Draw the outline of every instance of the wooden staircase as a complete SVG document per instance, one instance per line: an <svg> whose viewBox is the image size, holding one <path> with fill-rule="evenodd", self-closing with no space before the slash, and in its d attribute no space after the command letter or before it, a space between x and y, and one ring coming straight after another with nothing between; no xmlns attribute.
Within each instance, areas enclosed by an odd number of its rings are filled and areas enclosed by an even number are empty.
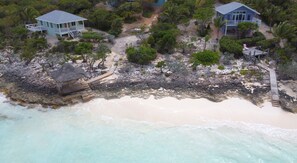
<svg viewBox="0 0 297 163"><path fill-rule="evenodd" d="M268 67L260 63L261 64L258 64L260 67L268 71L269 71L270 75L270 79L271 91L271 100L272 106L276 107L280 107L279 93L278 91L277 78L275 70Z"/></svg>

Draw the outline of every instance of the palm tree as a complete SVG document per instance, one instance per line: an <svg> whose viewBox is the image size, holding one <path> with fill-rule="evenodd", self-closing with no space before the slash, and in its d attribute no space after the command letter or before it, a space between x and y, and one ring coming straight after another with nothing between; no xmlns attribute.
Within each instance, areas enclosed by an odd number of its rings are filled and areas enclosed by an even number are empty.
<svg viewBox="0 0 297 163"><path fill-rule="evenodd" d="M32 7L27 7L23 9L20 14L21 18L23 19L25 23L32 23L35 18L41 14L34 8Z"/></svg>
<svg viewBox="0 0 297 163"><path fill-rule="evenodd" d="M275 25L274 24L273 31L273 35L277 38L279 39L279 44L281 48L283 48L286 41L288 39L295 37L296 35L297 28L291 24L286 21L284 22L279 23L281 24Z"/></svg>
<svg viewBox="0 0 297 163"><path fill-rule="evenodd" d="M267 17L269 21L270 32L271 30L272 32L272 23L277 19L278 19L279 16L281 11L280 7L274 6L274 5L266 9L264 13Z"/></svg>
<svg viewBox="0 0 297 163"><path fill-rule="evenodd" d="M219 39L220 29L224 26L226 22L224 21L222 17L218 17L214 19L214 26L216 27L217 31L217 39Z"/></svg>
<svg viewBox="0 0 297 163"><path fill-rule="evenodd" d="M196 0L196 7L202 7L206 2L206 0Z"/></svg>

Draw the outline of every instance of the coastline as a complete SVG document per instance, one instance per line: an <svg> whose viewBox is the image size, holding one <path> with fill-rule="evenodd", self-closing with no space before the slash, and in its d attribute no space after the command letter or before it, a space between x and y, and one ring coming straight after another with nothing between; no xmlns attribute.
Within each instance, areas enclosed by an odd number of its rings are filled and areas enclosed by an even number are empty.
<svg viewBox="0 0 297 163"><path fill-rule="evenodd" d="M177 99L186 99L184 98L199 99L204 98L214 102L220 102L231 97L239 97L247 100L258 106L262 104L265 100L269 99L269 88L267 87L256 86L251 88L247 87L238 81L222 83L203 84L199 84L189 81L183 81L165 82L154 80L147 81L121 81L105 83L99 84L101 85L92 86L92 89L95 94L95 98L116 99L127 96L136 97L146 99L153 95L157 99L169 97L173 97ZM70 100L66 99L62 96L58 95L55 88L39 87L22 80L7 80L2 77L0 80L1 81L0 90L7 98L19 105L33 107L36 105L41 105L44 107L54 108L55 109L60 107L82 103L83 101L75 98Z"/></svg>
<svg viewBox="0 0 297 163"><path fill-rule="evenodd" d="M229 77L226 79L223 77L218 78L210 76L210 78L205 77L203 78L195 77L194 74L189 75L179 74L171 75L170 77L155 75L157 74L147 75L144 77L134 76L130 78L128 73L121 69L120 68L117 79L110 79L100 82L100 84L90 85L95 98L116 99L126 96L145 98L149 98L152 94L157 99L161 98L172 97L179 99L183 99L187 98L198 99L204 98L214 102L220 102L231 97L236 97L243 98L258 106L262 104L266 101L270 100L270 86L263 81L258 81L250 82L249 80L238 77ZM82 92L74 93L71 98L59 95L53 81L47 76L45 72L38 70L37 73L25 73L25 69L11 69L7 68L2 68L3 74L0 78L0 92L4 93L6 97L16 104L33 108L37 105L41 105L46 108L56 109L65 106L69 106L83 102L88 102L82 100L81 96ZM282 110L283 109L290 112L297 112L297 105L294 98L281 91L280 93Z"/></svg>
<svg viewBox="0 0 297 163"><path fill-rule="evenodd" d="M172 97L166 97L161 99L157 99L152 96L146 99L126 96L118 99L108 100L100 98L99 99L95 99L87 103L83 103L75 105L70 108L76 110L87 107L89 116L99 116L114 120L126 120L150 123L156 123L164 125L168 127L190 125L197 126L201 126L209 124L235 122L235 123L256 125L271 126L278 128L297 130L297 115L272 106L269 102L264 102L261 107L255 105L250 102L240 98L229 98L221 102L213 102L203 98L199 99L193 99L187 98L179 100Z"/></svg>

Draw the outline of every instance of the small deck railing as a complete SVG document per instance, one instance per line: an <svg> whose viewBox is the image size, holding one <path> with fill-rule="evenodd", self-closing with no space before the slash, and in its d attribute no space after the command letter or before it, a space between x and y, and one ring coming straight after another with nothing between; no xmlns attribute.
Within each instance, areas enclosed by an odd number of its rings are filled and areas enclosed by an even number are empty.
<svg viewBox="0 0 297 163"><path fill-rule="evenodd" d="M227 20L227 26L237 26L239 23L244 22L250 22L255 23L259 26L260 26L262 21L261 20L257 18L253 18L252 20Z"/></svg>
<svg viewBox="0 0 297 163"><path fill-rule="evenodd" d="M25 27L29 30L33 32L41 31L45 31L46 29L44 27L40 26L37 24L26 24Z"/></svg>
<svg viewBox="0 0 297 163"><path fill-rule="evenodd" d="M80 31L85 29L84 26L72 26L74 27L64 28L59 29L61 30L57 29L56 28L55 32L60 33L67 33L73 31Z"/></svg>

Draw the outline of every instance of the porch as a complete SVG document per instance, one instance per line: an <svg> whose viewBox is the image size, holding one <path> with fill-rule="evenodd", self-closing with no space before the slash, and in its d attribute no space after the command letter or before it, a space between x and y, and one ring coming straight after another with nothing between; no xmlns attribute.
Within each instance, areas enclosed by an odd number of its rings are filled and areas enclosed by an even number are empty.
<svg viewBox="0 0 297 163"><path fill-rule="evenodd" d="M85 30L84 24L82 21L81 25L79 22L73 22L69 23L57 24L57 28L55 28L54 32L58 35L62 36L63 35L71 35L73 33L79 33Z"/></svg>
<svg viewBox="0 0 297 163"><path fill-rule="evenodd" d="M42 32L48 30L45 28L46 27L40 26L37 24L27 24L25 25L26 29L27 29L32 32Z"/></svg>
<svg viewBox="0 0 297 163"><path fill-rule="evenodd" d="M248 22L255 23L260 27L262 22L261 19L257 18L254 17L253 19L249 20L226 20L227 22L226 21L226 26L238 26L239 23L244 22Z"/></svg>

